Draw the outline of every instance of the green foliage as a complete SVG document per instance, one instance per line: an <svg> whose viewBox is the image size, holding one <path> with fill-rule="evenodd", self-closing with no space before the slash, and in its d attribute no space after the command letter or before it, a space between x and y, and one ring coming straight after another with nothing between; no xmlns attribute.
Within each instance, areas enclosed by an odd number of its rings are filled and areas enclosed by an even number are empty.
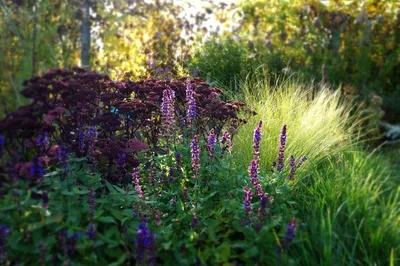
<svg viewBox="0 0 400 266"><path fill-rule="evenodd" d="M301 209L303 219L307 221L307 232L303 236L304 244L298 254L303 260L303 264L318 265L369 265L373 264L380 265L396 265L399 261L399 252L400 244L399 240L400 228L399 182L394 182L390 179L387 166L382 159L373 154L368 154L358 149L352 149L345 152L321 165L311 173L309 180L304 180L297 187L295 194L298 202L303 202Z"/></svg>
<svg viewBox="0 0 400 266"><path fill-rule="evenodd" d="M197 262L206 265L241 263L249 264L268 263L276 259L275 249L278 244L277 234L284 236L284 229L290 218L296 214L296 203L291 200L293 184L287 182L286 176L276 173L272 174L262 173L262 185L268 194L276 196L273 209L267 207L267 218L260 220L255 211L250 225L243 225L242 187L249 182L246 172L234 163L235 154L220 155L222 151L217 144L215 158L210 161L205 143L201 143L200 170L198 179L192 177L191 154L190 148L183 143L189 141L180 137L181 144L176 144L175 149L166 154L150 157L140 165L140 184L145 196L141 198L133 185L119 186L110 184L93 171L84 158L71 158L68 162L69 172L62 169L47 173L43 182L37 186L26 189L29 184L22 181L16 182L11 186L4 187L7 192L1 200L1 223L10 227L10 233L7 237L8 261L28 265L54 261L71 265L94 263L98 265L121 265L125 263L135 264L137 248L134 244L138 226L143 217L147 217L150 231L156 233L157 253L157 263L163 265L192 265ZM66 231L67 244L75 233L79 235L75 255L68 254L60 241L60 235ZM90 217L90 186L96 193L96 209L93 217ZM91 222L96 224L97 239L91 241L86 233ZM45 191L49 196L49 205L48 210L41 201L41 196ZM177 167L174 152L182 153L181 165ZM162 172L174 168L173 181ZM281 260L286 261L289 254L285 251ZM151 174L153 167L157 174L152 181ZM259 207L259 202L253 201L254 211ZM194 216L198 217L198 224L193 224ZM45 246L45 251L40 251L39 246ZM184 191L186 186L188 190L187 197Z"/></svg>

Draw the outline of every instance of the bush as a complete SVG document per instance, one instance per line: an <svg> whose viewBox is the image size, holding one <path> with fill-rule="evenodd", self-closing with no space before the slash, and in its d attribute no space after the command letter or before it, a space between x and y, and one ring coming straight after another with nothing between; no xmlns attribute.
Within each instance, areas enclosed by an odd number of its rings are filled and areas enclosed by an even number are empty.
<svg viewBox="0 0 400 266"><path fill-rule="evenodd" d="M70 265L94 263L98 265L142 264L189 265L237 263L244 264L268 263L278 258L283 264L289 260L292 248L298 240L294 237L299 229L295 206L291 193L299 164L290 159L291 173L276 170L271 173L259 168L259 144L262 134L260 121L253 137L254 156L250 161L250 175L241 167L237 167L231 149L232 135L244 121L237 117L238 111L247 109L242 103L218 100L219 90L208 86L199 79L170 81L160 80L145 80L137 82L113 82L106 76L77 69L72 70L57 70L29 80L23 94L32 99L32 103L7 116L1 123L0 148L0 204L1 216L0 239L0 262L7 264L44 264L49 263ZM281 157L284 153L286 133L281 133ZM179 123L178 115L185 116Z"/></svg>

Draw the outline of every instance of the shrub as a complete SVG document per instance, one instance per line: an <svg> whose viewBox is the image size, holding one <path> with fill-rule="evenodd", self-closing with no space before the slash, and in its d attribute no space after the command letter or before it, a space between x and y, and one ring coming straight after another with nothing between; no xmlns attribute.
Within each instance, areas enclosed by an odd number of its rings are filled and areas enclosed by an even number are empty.
<svg viewBox="0 0 400 266"><path fill-rule="evenodd" d="M173 128L177 135L184 133L184 129L188 128L186 116L186 90L189 85L193 92L193 100L196 107L196 119L192 122L200 134L204 136L212 127L218 135L224 126L234 132L239 125L246 121L238 116L239 111L248 111L243 103L231 101L220 100L221 90L212 88L200 79L196 78L190 81L184 78L172 81L150 79L136 82L128 81L112 81L105 75L76 68L72 70L55 70L47 73L40 77L35 77L25 82L26 87L21 94L30 99L31 103L8 115L4 120L0 121L0 131L4 136L7 151L22 150L22 161L31 161L34 156L54 156L50 151L50 147L41 148L34 142L36 138L45 134L61 143L67 153L73 153L78 157L88 156L91 163L96 165L99 170L104 170L104 175L109 181L116 182L125 178L125 174L138 164L139 152L148 149L150 153L156 154L161 153L169 144L160 138L172 132L166 132L160 106L163 99L163 94L167 89L172 90L175 96L172 103L174 116L180 125ZM126 168L117 167L123 156Z"/></svg>
<svg viewBox="0 0 400 266"><path fill-rule="evenodd" d="M96 265L127 264L165 265L222 264L232 263L245 264L265 263L277 259L285 263L289 260L292 247L296 245L296 236L299 229L291 193L295 173L299 165L293 166L290 173L264 171L259 168L260 158L259 143L262 137L260 120L253 138L254 157L250 161L249 173L235 164L231 153L232 136L227 129L234 133L244 121L237 117L238 111L247 109L242 103L218 100L219 90L210 87L199 79L170 81L158 80L145 80L137 82L114 82L100 74L75 69L54 71L28 81L23 94L32 99L32 103L7 116L1 123L0 148L0 208L1 212L0 243L0 261L4 263L45 264L49 263L70 265L95 263ZM178 116L184 116L179 128Z"/></svg>

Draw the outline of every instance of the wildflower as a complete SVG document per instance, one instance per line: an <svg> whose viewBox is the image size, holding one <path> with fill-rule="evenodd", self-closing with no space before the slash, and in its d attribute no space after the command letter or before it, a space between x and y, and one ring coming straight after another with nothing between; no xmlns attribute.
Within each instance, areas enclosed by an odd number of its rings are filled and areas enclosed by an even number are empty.
<svg viewBox="0 0 400 266"><path fill-rule="evenodd" d="M262 123L262 121L260 120L257 126L254 131L253 140L253 148L254 150L253 155L253 159L257 161L257 165L259 163L260 155L260 150L259 152L260 147L260 143L262 136L261 129Z"/></svg>
<svg viewBox="0 0 400 266"><path fill-rule="evenodd" d="M257 194L259 197L263 196L264 194L261 184L259 183L258 170L257 162L256 160L252 160L250 165L249 168L250 176L250 180L255 188L256 188Z"/></svg>
<svg viewBox="0 0 400 266"><path fill-rule="evenodd" d="M195 120L196 116L196 111L197 107L196 104L195 93L193 89L192 88L190 83L187 84L186 94L186 98L187 112L186 116L187 120L187 123L190 124Z"/></svg>
<svg viewBox="0 0 400 266"><path fill-rule="evenodd" d="M289 178L287 179L292 180L294 179L294 175L296 171L295 157L292 155L291 154L289 161L289 165L290 169Z"/></svg>
<svg viewBox="0 0 400 266"><path fill-rule="evenodd" d="M264 194L260 196L260 206L258 210L258 216L261 218L259 219L264 219L263 217L265 216L265 212L267 205L268 195L269 194L265 193Z"/></svg>
<svg viewBox="0 0 400 266"><path fill-rule="evenodd" d="M284 125L281 131L280 138L280 144L278 158L277 168L278 172L282 172L284 168L284 162L285 154L284 156L286 146L286 142L287 138L286 133L286 125Z"/></svg>
<svg viewBox="0 0 400 266"><path fill-rule="evenodd" d="M132 175L133 179L133 183L135 186L135 190L137 191L138 195L139 198L143 198L143 192L139 182L139 169L140 168L136 167L135 166L134 171Z"/></svg>
<svg viewBox="0 0 400 266"><path fill-rule="evenodd" d="M175 107L174 103L175 99L175 92L171 89L169 88L165 90L164 89L163 94L161 109L161 112L162 118L165 128L165 129L168 133L172 128L175 123Z"/></svg>
<svg viewBox="0 0 400 266"><path fill-rule="evenodd" d="M49 147L48 133L47 132L43 132L45 133L39 135L39 136L36 137L36 143L38 147L46 149Z"/></svg>
<svg viewBox="0 0 400 266"><path fill-rule="evenodd" d="M303 163L308 159L306 156L302 156L299 161L297 165L296 164L296 169L300 168Z"/></svg>
<svg viewBox="0 0 400 266"><path fill-rule="evenodd" d="M194 178L197 178L198 176L199 169L200 165L200 149L198 145L198 137L199 136L195 135L191 143L191 151L192 165L194 172Z"/></svg>
<svg viewBox="0 0 400 266"><path fill-rule="evenodd" d="M9 229L7 226L3 225L1 225L0 228L0 262L7 262L7 253L6 242L6 238L9 233Z"/></svg>
<svg viewBox="0 0 400 266"><path fill-rule="evenodd" d="M150 231L147 227L147 222L146 218L143 218L141 223L139 225L136 238L135 240L136 252L136 257L137 263L141 264L146 262L145 258L147 254L147 262L151 265L155 265L156 246L155 245L155 234L150 232Z"/></svg>
<svg viewBox="0 0 400 266"><path fill-rule="evenodd" d="M89 239L94 240L96 240L96 229L94 223L91 222L89 225L88 230L87 228L86 234L88 235Z"/></svg>
<svg viewBox="0 0 400 266"><path fill-rule="evenodd" d="M220 142L221 142L222 145L224 145L224 147L222 147L221 155L223 155L224 154L226 150L230 153L232 153L232 143L231 136L226 130L223 134L223 135Z"/></svg>
<svg viewBox="0 0 400 266"><path fill-rule="evenodd" d="M296 162L295 158L292 154L289 161L290 171L288 179L291 180L295 179L294 178L294 176L297 170L307 159L307 157L306 156L302 156L297 163L296 165Z"/></svg>
<svg viewBox="0 0 400 266"><path fill-rule="evenodd" d="M243 189L244 193L245 192L243 204L244 204L245 213L245 217L249 218L252 212L252 207L251 203L252 197L252 193L251 188L250 190L247 184Z"/></svg>
<svg viewBox="0 0 400 266"><path fill-rule="evenodd" d="M61 146L58 147L58 151L57 156L60 162L60 167L63 168L67 168L68 164L68 159L69 155L67 151L66 147L61 145Z"/></svg>
<svg viewBox="0 0 400 266"><path fill-rule="evenodd" d="M39 159L36 157L34 157L33 162L31 165L30 172L30 176L37 179L33 180L37 183L39 183L41 180L44 174L44 172L40 165Z"/></svg>
<svg viewBox="0 0 400 266"><path fill-rule="evenodd" d="M217 141L216 136L214 132L214 129L211 129L211 130L208 137L207 138L207 145L209 153L209 158L212 159L214 158L214 154L216 142Z"/></svg>
<svg viewBox="0 0 400 266"><path fill-rule="evenodd" d="M280 239L280 245L276 248L277 258L280 259L283 249L286 250L288 250L292 241L293 241L295 236L294 232L296 225L296 221L294 217L292 217L290 222L287 228L287 232L284 238L285 239Z"/></svg>

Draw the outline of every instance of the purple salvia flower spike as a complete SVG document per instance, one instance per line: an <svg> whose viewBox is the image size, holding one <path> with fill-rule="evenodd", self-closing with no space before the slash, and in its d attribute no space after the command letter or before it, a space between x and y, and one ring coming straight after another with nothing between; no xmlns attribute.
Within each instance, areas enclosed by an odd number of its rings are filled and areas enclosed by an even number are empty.
<svg viewBox="0 0 400 266"><path fill-rule="evenodd" d="M191 143L191 151L192 165L194 173L194 178L198 178L198 174L200 166L200 149L198 145L198 137L199 136L195 135Z"/></svg>
<svg viewBox="0 0 400 266"><path fill-rule="evenodd" d="M211 130L208 137L207 138L207 145L209 154L209 158L212 159L214 158L215 147L217 140L215 133L214 134L214 129L211 129Z"/></svg>
<svg viewBox="0 0 400 266"><path fill-rule="evenodd" d="M249 188L247 184L243 189L244 193L245 191L244 199L243 203L245 211L245 216L248 221L250 217L252 212L252 207L251 203L252 197L252 192L250 188Z"/></svg>
<svg viewBox="0 0 400 266"><path fill-rule="evenodd" d="M139 198L143 198L144 195L141 187L140 184L139 175L140 177L139 168L137 167L135 167L132 175L132 179L134 186L135 184L135 189L137 192Z"/></svg>
<svg viewBox="0 0 400 266"><path fill-rule="evenodd" d="M260 120L257 126L254 131L253 138L253 151L254 149L253 155L253 159L257 161L257 164L259 168L260 152L260 143L262 136L261 128L262 126L262 121Z"/></svg>
<svg viewBox="0 0 400 266"><path fill-rule="evenodd" d="M286 147L286 143L287 139L286 130L287 129L286 125L284 125L281 131L280 136L280 144L278 156L277 170L278 172L282 172L284 168L285 151Z"/></svg>
<svg viewBox="0 0 400 266"><path fill-rule="evenodd" d="M190 83L188 81L186 92L186 96L187 112L186 116L188 125L189 124L192 124L194 121L196 117L196 112L197 107L196 104L195 93Z"/></svg>

